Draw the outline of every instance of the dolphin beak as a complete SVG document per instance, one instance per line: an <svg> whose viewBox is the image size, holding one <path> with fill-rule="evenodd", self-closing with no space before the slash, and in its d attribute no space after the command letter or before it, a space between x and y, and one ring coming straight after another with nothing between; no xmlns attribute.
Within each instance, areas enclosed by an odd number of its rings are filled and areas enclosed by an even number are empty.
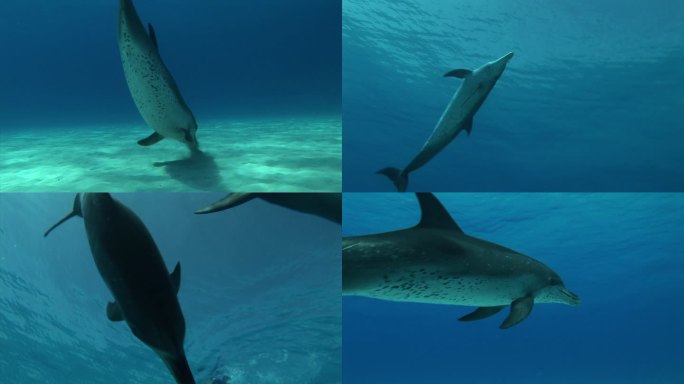
<svg viewBox="0 0 684 384"><path fill-rule="evenodd" d="M565 295L568 301L568 304L575 306L575 305L579 305L581 302L581 300L578 295L575 294L564 287L563 286L560 290L563 295Z"/></svg>
<svg viewBox="0 0 684 384"><path fill-rule="evenodd" d="M496 61L498 62L508 62L514 55L514 53L512 52L510 52L508 53Z"/></svg>

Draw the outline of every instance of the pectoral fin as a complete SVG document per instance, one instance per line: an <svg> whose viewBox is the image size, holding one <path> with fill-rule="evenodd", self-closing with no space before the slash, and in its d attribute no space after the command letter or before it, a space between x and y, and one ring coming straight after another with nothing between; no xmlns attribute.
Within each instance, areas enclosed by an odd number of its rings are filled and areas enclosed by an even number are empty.
<svg viewBox="0 0 684 384"><path fill-rule="evenodd" d="M471 133L473 123L473 119L472 117L470 118L464 122L463 129L466 130L467 134L470 135Z"/></svg>
<svg viewBox="0 0 684 384"><path fill-rule="evenodd" d="M177 295L180 287L181 272L180 263L178 262L175 267L173 271L169 276L171 281L172 286L174 289Z"/></svg>
<svg viewBox="0 0 684 384"><path fill-rule="evenodd" d="M479 307L474 311L458 319L460 321L469 321L480 320L491 316L497 313L502 310L506 306L494 306L492 307Z"/></svg>
<svg viewBox="0 0 684 384"><path fill-rule="evenodd" d="M149 146L154 144L160 141L165 138L163 136L156 132L155 132L151 134L151 135L144 139L138 141L138 144L142 146Z"/></svg>
<svg viewBox="0 0 684 384"><path fill-rule="evenodd" d="M444 74L444 77L450 77L465 78L473 73L471 72L473 71L466 69L455 69Z"/></svg>
<svg viewBox="0 0 684 384"><path fill-rule="evenodd" d="M503 329L507 329L513 326L518 324L527 318L531 312L533 307L534 299L531 295L517 299L512 302L510 311L509 315L501 325L500 328Z"/></svg>
<svg viewBox="0 0 684 384"><path fill-rule="evenodd" d="M156 36L156 34L152 25L153 24L148 23L148 31L150 39L156 51L157 50L158 52L158 46Z"/></svg>
<svg viewBox="0 0 684 384"><path fill-rule="evenodd" d="M124 317L122 312L119 306L116 302L109 302L106 309L107 313L107 317L110 321L114 322L123 321Z"/></svg>

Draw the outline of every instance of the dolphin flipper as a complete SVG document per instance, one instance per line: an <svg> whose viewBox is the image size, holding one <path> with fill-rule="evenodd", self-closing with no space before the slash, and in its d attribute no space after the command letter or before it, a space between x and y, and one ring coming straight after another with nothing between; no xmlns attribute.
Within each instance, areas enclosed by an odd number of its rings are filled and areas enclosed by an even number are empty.
<svg viewBox="0 0 684 384"><path fill-rule="evenodd" d="M153 27L151 23L148 23L148 31L151 42L155 49L156 50L158 51L158 45L156 37L156 34Z"/></svg>
<svg viewBox="0 0 684 384"><path fill-rule="evenodd" d="M50 232L60 225L74 216L78 216L82 217L81 207L80 202L80 193L77 193L74 201L73 206L72 212L66 215L66 216L51 227L44 233L44 237L47 237Z"/></svg>
<svg viewBox="0 0 684 384"><path fill-rule="evenodd" d="M175 290L175 291L177 295L180 287L181 272L180 263L181 262L178 262L175 267L173 271L170 275L171 284Z"/></svg>
<svg viewBox="0 0 684 384"><path fill-rule="evenodd" d="M164 139L164 137L155 131L154 133L144 139L138 140L138 144L142 146L149 146L154 144Z"/></svg>
<svg viewBox="0 0 684 384"><path fill-rule="evenodd" d="M474 311L458 319L460 321L469 321L480 320L491 316L501 311L505 306L495 306L491 307L479 307Z"/></svg>
<svg viewBox="0 0 684 384"><path fill-rule="evenodd" d="M467 134L469 135L471 134L473 122L473 118L471 117L470 119L465 122L464 121L463 129L466 130Z"/></svg>
<svg viewBox="0 0 684 384"><path fill-rule="evenodd" d="M450 77L465 78L471 74L472 74L472 71L467 69L455 69L444 74L444 77Z"/></svg>
<svg viewBox="0 0 684 384"><path fill-rule="evenodd" d="M385 175L392 181L399 192L405 192L407 187L408 181L408 174L403 171L396 168L391 167L387 167L380 170L375 174Z"/></svg>
<svg viewBox="0 0 684 384"><path fill-rule="evenodd" d="M123 321L124 317L122 312L119 306L116 302L108 302L106 310L108 319L113 322Z"/></svg>
<svg viewBox="0 0 684 384"><path fill-rule="evenodd" d="M513 326L518 324L527 318L531 312L533 307L534 299L531 295L517 299L512 302L510 311L509 315L500 326L501 329L507 329Z"/></svg>

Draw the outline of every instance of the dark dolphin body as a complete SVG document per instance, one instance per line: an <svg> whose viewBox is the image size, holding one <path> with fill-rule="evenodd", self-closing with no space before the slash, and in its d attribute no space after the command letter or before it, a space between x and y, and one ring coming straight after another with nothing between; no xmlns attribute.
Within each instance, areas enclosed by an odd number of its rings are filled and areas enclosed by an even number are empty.
<svg viewBox="0 0 684 384"><path fill-rule="evenodd" d="M55 228L72 217L77 216L83 217L90 248L99 271L115 300L107 305L107 316L112 322L125 320L136 337L156 352L169 369L178 384L194 384L195 382L184 352L185 321L177 297L180 281L180 264L169 274L155 242L145 226L135 213L106 193L86 193L81 200L79 193L75 198L73 211L46 232L45 237Z"/></svg>
<svg viewBox="0 0 684 384"><path fill-rule="evenodd" d="M192 151L196 151L200 148L196 138L197 125L194 116L185 102L173 78L160 56L154 30L150 23L147 30L143 25L131 0L120 0L118 40L119 48L125 76L131 95L140 113L148 126L155 131L148 137L139 141L139 145L148 146L154 144L165 138L171 138L186 144Z"/></svg>
<svg viewBox="0 0 684 384"><path fill-rule="evenodd" d="M409 173L423 166L446 147L462 130L470 134L472 129L473 118L491 91L502 74L508 61L514 56L511 52L496 60L488 63L473 71L466 69L457 69L446 73L444 77L454 77L463 78L463 82L452 98L430 136L414 159L402 170L390 167L381 170L377 172L391 179L398 191L406 191Z"/></svg>
<svg viewBox="0 0 684 384"><path fill-rule="evenodd" d="M222 199L206 207L195 212L199 214L210 213L229 209L245 203L255 198L260 198L270 203L301 212L318 216L325 219L341 224L341 193L230 193Z"/></svg>
<svg viewBox="0 0 684 384"><path fill-rule="evenodd" d="M541 262L502 246L467 235L461 230L441 204L431 193L419 193L418 197L422 213L421 222L413 228L371 235L343 238L343 294L362 296L387 300L439 304L478 306L477 310L461 318L462 321L478 320L495 314L510 304L510 313L501 326L502 330L511 327L523 321L530 313L534 303L560 303L575 305L579 303L579 298L565 287L560 277L552 270Z"/></svg>

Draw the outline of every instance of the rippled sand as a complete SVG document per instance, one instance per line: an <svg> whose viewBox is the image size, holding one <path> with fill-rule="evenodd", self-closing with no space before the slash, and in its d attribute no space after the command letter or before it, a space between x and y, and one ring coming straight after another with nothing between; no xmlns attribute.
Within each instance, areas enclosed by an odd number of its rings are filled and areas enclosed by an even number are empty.
<svg viewBox="0 0 684 384"><path fill-rule="evenodd" d="M175 141L166 139L150 147L139 146L136 141L150 134L151 130L143 125L43 128L0 131L0 191L182 191L203 190L260 191L341 191L341 125L339 117L326 118L312 118L224 121L219 120L199 122L198 139L205 155L192 158L185 146Z"/></svg>

